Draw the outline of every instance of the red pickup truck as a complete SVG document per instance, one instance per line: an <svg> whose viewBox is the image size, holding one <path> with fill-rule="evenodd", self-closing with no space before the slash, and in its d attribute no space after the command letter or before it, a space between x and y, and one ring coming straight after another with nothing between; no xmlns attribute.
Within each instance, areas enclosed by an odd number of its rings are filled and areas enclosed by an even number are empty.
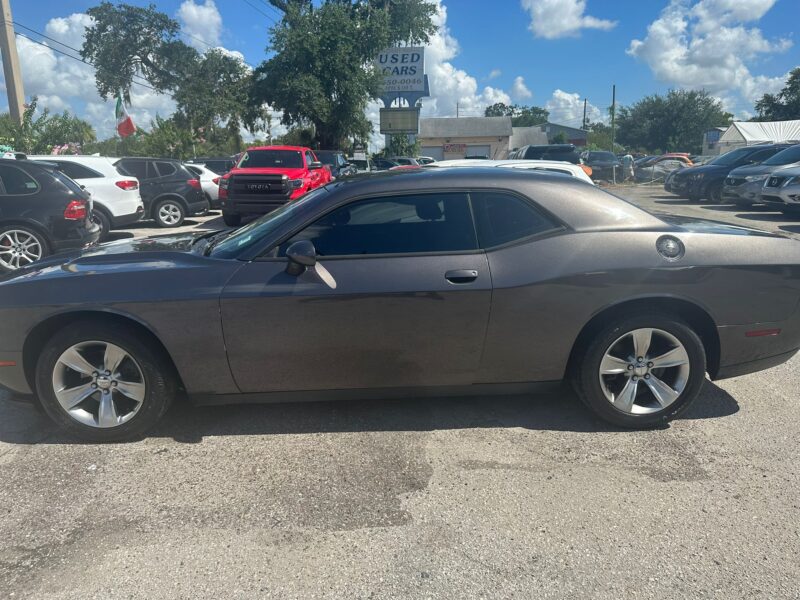
<svg viewBox="0 0 800 600"><path fill-rule="evenodd" d="M320 162L310 148L294 146L266 146L249 148L241 157L235 167L219 180L219 198L225 224L229 226L239 226L243 215L248 214L266 214L290 201L298 198L307 192L331 181L331 171Z"/></svg>

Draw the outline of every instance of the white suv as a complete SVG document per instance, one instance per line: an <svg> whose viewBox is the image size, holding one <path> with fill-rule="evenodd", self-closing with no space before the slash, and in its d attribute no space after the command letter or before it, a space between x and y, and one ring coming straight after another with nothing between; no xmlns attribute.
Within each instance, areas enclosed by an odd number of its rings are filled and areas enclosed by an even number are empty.
<svg viewBox="0 0 800 600"><path fill-rule="evenodd" d="M28 156L30 160L44 161L56 164L63 173L90 191L93 204L93 218L101 227L101 238L105 238L110 229L138 221L144 215L144 207L140 194L138 180L134 177L121 174L113 164L119 159L96 156L79 156L63 155L43 156Z"/></svg>
<svg viewBox="0 0 800 600"><path fill-rule="evenodd" d="M211 208L220 208L219 199L219 181L222 176L209 169L204 164L184 163L184 166L197 176L200 182L202 190L208 201Z"/></svg>

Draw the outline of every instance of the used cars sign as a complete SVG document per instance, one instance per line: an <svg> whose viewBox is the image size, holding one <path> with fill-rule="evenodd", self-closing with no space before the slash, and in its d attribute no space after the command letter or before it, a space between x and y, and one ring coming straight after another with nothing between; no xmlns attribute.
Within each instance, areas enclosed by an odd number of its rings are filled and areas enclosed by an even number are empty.
<svg viewBox="0 0 800 600"><path fill-rule="evenodd" d="M401 48L390 48L380 53L376 62L376 66L384 75L383 93L399 92L425 92L424 69L424 47L403 47Z"/></svg>

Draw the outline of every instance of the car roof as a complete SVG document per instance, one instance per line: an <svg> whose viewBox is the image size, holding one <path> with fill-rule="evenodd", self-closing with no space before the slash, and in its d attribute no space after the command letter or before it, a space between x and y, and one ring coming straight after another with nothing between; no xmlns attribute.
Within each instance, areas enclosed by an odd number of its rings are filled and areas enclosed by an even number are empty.
<svg viewBox="0 0 800 600"><path fill-rule="evenodd" d="M127 157L122 157L117 160L118 163L120 159L121 160L125 160L130 161L130 160L139 161L153 160L154 161L163 161L174 162L182 164L179 159L158 157L133 157L125 156Z"/></svg>
<svg viewBox="0 0 800 600"><path fill-rule="evenodd" d="M579 179L539 170L515 169L501 169L494 167L449 167L433 168L424 168L389 171L338 180L325 188L335 194L343 193L347 197L448 190L508 189L528 196L576 230L583 231L610 229L664 229L665 222L628 202Z"/></svg>
<svg viewBox="0 0 800 600"><path fill-rule="evenodd" d="M269 146L256 146L247 148L246 151L259 150L279 150L302 151L310 150L313 152L311 148L302 146L280 145L273 145Z"/></svg>

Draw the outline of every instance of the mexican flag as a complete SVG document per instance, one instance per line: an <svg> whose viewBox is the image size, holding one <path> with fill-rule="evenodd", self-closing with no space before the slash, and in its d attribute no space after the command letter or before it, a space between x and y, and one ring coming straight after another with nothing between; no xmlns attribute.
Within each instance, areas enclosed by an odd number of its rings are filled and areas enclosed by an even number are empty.
<svg viewBox="0 0 800 600"><path fill-rule="evenodd" d="M123 102L121 92L117 97L115 112L117 125L116 125L119 136L123 138L133 134L136 130L136 128L131 117L128 113Z"/></svg>

